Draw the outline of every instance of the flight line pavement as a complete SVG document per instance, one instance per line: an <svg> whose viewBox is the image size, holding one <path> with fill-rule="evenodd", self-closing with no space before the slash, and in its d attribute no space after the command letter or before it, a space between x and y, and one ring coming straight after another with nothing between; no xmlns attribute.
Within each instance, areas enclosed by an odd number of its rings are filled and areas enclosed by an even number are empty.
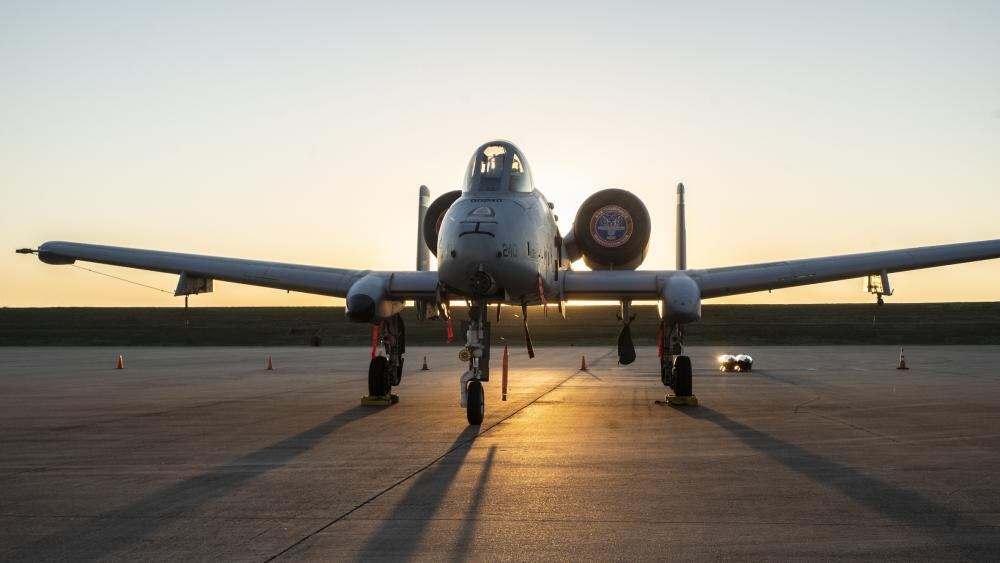
<svg viewBox="0 0 1000 563"><path fill-rule="evenodd" d="M531 361L520 347L512 350L509 401L500 402L499 360L487 391L486 419L480 427L469 427L458 404L458 348L409 348L398 405L366 408L358 403L366 388L368 348L1 348L0 359L0 561L389 560L811 560L1000 560L1000 346L915 347L905 350L910 371L895 370L898 348L874 347L759 347L732 349L691 347L699 406L679 408L654 403L663 397L655 349L641 348L636 364L618 367L610 348L539 348ZM713 358L722 352L753 354L756 370L749 374L720 374ZM125 370L114 370L118 352L125 353ZM275 371L265 370L267 354L273 355ZM580 355L586 355L589 370L579 371ZM431 371L418 371L425 355Z"/></svg>

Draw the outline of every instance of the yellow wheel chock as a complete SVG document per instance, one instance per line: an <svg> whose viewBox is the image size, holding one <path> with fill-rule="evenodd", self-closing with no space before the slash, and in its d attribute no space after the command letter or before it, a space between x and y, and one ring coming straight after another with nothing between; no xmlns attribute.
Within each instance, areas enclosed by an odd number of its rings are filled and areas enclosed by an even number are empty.
<svg viewBox="0 0 1000 563"><path fill-rule="evenodd" d="M383 396L365 396L361 398L361 404L367 406L389 406L398 402L400 398L395 393Z"/></svg>
<svg viewBox="0 0 1000 563"><path fill-rule="evenodd" d="M698 406L698 401L697 397L693 395L687 396L680 396L671 394L665 396L664 401L656 401L657 404L666 404L672 406Z"/></svg>

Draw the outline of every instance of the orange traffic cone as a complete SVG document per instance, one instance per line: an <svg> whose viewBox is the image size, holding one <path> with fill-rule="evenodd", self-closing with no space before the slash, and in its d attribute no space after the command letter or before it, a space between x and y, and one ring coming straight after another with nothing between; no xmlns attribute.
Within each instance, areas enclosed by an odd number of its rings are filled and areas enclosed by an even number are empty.
<svg viewBox="0 0 1000 563"><path fill-rule="evenodd" d="M899 370L907 370L909 369L906 365L903 348L900 349L899 362L897 368Z"/></svg>
<svg viewBox="0 0 1000 563"><path fill-rule="evenodd" d="M423 364L421 370L422 371L428 371L429 369L428 365L427 364L426 356L424 356L423 360Z"/></svg>
<svg viewBox="0 0 1000 563"><path fill-rule="evenodd" d="M267 370L273 370L273 367L272 358L269 354L267 364Z"/></svg>
<svg viewBox="0 0 1000 563"><path fill-rule="evenodd" d="M116 369L124 369L123 355L119 354L117 362L117 366Z"/></svg>
<svg viewBox="0 0 1000 563"><path fill-rule="evenodd" d="M587 370L586 360L585 359L585 355L581 355L581 364L579 369L582 371L583 370Z"/></svg>

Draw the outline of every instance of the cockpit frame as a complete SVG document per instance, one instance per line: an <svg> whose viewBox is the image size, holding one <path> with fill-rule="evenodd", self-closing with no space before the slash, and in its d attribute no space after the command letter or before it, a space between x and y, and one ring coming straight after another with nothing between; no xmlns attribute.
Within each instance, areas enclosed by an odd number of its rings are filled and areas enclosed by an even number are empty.
<svg viewBox="0 0 1000 563"><path fill-rule="evenodd" d="M480 193L530 193L534 191L534 186L530 168L522 152L510 142L499 140L483 144L473 154L467 167L463 183L463 192Z"/></svg>

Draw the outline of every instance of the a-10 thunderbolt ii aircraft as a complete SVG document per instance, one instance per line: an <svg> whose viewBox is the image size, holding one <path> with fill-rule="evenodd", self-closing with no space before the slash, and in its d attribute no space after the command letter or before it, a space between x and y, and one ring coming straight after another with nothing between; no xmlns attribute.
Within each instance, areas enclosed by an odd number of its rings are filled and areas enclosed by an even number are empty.
<svg viewBox="0 0 1000 563"><path fill-rule="evenodd" d="M419 320L450 316L449 301L457 298L470 304L465 348L461 355L469 366L460 378L461 406L466 408L469 424L480 424L484 416L483 382L488 381L491 350L489 305L521 305L529 356L534 356L527 328L526 306L555 302L564 316L568 299L620 301L622 328L618 343L619 361L628 365L635 357L628 325L632 319L629 310L632 300L657 300L661 317L659 340L661 379L678 396L692 395L692 364L683 351L684 325L700 320L703 299L859 277L868 279L868 289L880 300L891 293L887 277L891 273L1000 257L1000 239L965 243L705 269L686 269L683 185L678 186L676 270L637 271L647 254L652 221L646 207L633 193L618 189L600 190L584 201L568 233L558 231L552 205L535 186L525 155L508 141L493 141L476 148L465 171L462 190L445 193L429 204L429 191L421 186L416 271L384 272L301 265L66 242L47 242L35 249L20 249L50 264L71 264L76 260L179 274L176 296L211 292L213 279L344 298L348 320L380 326L385 355L372 358L369 368L369 394L384 396L401 380L406 333L400 313L406 301L414 301ZM582 258L591 271L573 271L570 265ZM437 255L438 271L430 271L429 251Z"/></svg>

